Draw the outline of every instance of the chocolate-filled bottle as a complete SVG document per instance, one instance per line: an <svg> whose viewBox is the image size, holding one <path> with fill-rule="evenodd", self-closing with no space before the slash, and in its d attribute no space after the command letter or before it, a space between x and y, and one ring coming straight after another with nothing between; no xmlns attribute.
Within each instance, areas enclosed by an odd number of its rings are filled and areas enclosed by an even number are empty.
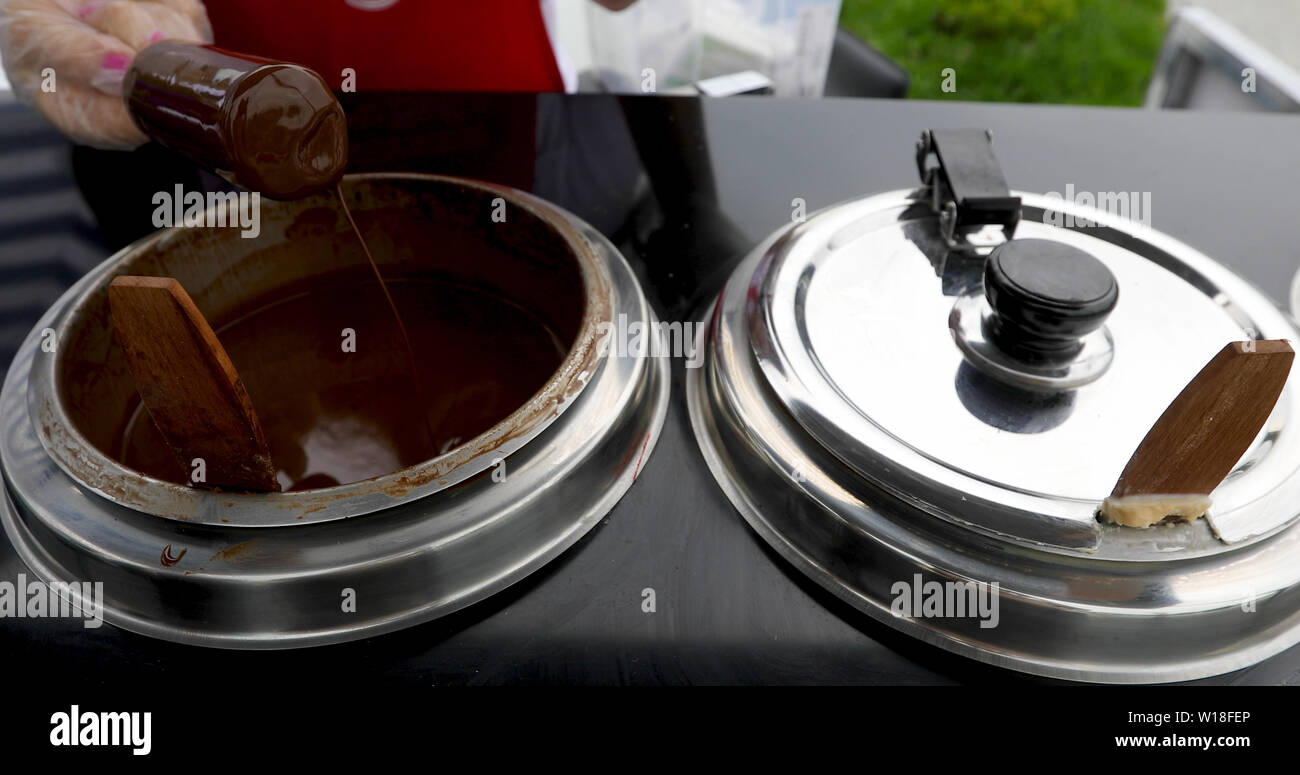
<svg viewBox="0 0 1300 775"><path fill-rule="evenodd" d="M138 52L125 78L124 93L130 115L146 135L246 188L276 199L296 199L335 185L345 171L348 150L346 116L332 91L320 76L308 68L196 44L162 40Z"/></svg>

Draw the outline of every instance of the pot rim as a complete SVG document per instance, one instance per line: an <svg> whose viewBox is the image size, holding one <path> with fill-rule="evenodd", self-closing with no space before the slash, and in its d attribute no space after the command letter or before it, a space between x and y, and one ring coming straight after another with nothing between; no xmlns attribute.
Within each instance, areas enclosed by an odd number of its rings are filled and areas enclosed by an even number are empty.
<svg viewBox="0 0 1300 775"><path fill-rule="evenodd" d="M577 336L558 368L533 396L489 429L445 453L387 474L326 488L274 493L245 493L193 488L153 477L128 468L93 445L72 423L57 385L65 353L57 347L53 358L39 358L33 365L27 392L28 407L39 440L55 463L76 482L112 502L147 514L190 523L229 526L265 527L309 524L368 514L431 495L485 471L538 435L566 410L599 369L599 332L611 319L614 301L611 279L598 254L565 211L526 192L500 185L437 174L376 172L344 175L342 186L407 181L464 188L499 196L544 223L570 250L583 278L585 303ZM124 261L183 227L175 226L156 231L116 252L70 288L56 304L60 309L51 325L60 343L91 296L109 282Z"/></svg>

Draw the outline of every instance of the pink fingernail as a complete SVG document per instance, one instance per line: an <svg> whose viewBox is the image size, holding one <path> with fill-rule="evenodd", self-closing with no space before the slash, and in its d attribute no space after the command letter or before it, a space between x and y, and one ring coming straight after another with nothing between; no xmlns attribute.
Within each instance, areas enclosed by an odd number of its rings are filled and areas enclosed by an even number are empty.
<svg viewBox="0 0 1300 775"><path fill-rule="evenodd" d="M150 43L157 42L165 38L165 34L160 30L156 30L150 35L148 39Z"/></svg>
<svg viewBox="0 0 1300 775"><path fill-rule="evenodd" d="M106 53L101 61L101 67L106 70L118 70L125 71L130 63L130 57L125 54L117 52Z"/></svg>
<svg viewBox="0 0 1300 775"><path fill-rule="evenodd" d="M83 20L104 4L105 0L94 0L80 9L78 13L79 18Z"/></svg>

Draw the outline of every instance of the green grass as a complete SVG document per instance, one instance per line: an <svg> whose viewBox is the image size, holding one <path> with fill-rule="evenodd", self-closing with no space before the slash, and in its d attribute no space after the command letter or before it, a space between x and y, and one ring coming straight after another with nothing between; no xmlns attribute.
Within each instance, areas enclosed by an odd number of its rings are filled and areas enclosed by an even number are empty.
<svg viewBox="0 0 1300 775"><path fill-rule="evenodd" d="M840 23L901 64L912 75L910 97L922 99L1061 103L1140 106L1160 49L1164 28L1164 0L844 0ZM955 70L955 93L941 90L945 67Z"/></svg>

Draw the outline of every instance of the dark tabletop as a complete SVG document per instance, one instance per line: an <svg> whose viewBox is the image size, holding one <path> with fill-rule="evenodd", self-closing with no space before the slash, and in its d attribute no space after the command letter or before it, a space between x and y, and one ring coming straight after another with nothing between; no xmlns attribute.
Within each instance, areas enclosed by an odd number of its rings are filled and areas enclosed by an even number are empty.
<svg viewBox="0 0 1300 775"><path fill-rule="evenodd" d="M1151 224L1238 270L1281 304L1300 261L1293 188L1300 175L1300 117L903 101L655 98L651 97L385 94L347 96L355 170L416 170L476 177L532 190L588 220L612 238L636 269L661 317L671 321L696 317L746 250L790 220L793 199L803 198L809 212L838 201L918 184L912 146L924 128L989 127L1009 185L1024 191L1151 191ZM681 362L674 362L673 395L662 438L635 485L597 528L551 565L487 601L433 623L361 642L288 652L244 653L171 645L108 627L86 631L77 620L0 619L0 654L38 675L48 666L76 664L93 683L171 684L234 677L244 681L439 684L560 683L926 684L1036 681L925 646L861 615L802 577L763 543L730 506L709 474L691 435L685 412ZM20 107L0 110L0 155L34 160L0 179L0 325L24 332L61 289L114 248L149 230L150 192L197 179L195 172L154 147L127 155L69 150ZM1207 683L1300 684L1299 646L1255 667ZM0 545L0 579L12 579L25 570L6 542ZM657 612L643 613L641 591L656 590ZM0 341L6 361L17 343L12 333Z"/></svg>

